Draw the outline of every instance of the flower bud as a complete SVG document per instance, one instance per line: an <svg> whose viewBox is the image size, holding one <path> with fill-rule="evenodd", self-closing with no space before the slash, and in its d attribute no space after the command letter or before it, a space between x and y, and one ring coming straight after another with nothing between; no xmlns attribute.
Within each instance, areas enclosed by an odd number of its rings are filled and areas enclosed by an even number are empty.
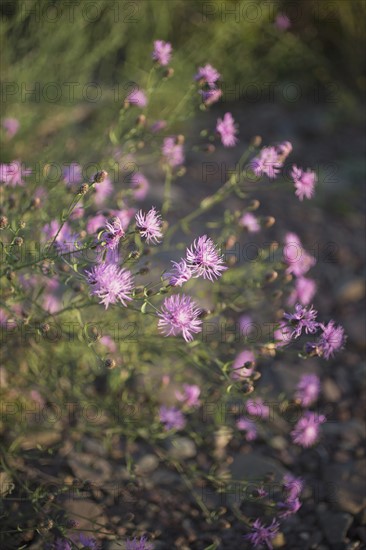
<svg viewBox="0 0 366 550"><path fill-rule="evenodd" d="M144 127L146 124L146 116L142 114L136 119L136 125L139 127Z"/></svg>
<svg viewBox="0 0 366 550"><path fill-rule="evenodd" d="M18 224L19 228L24 229L26 226L26 222L24 220L20 220Z"/></svg>
<svg viewBox="0 0 366 550"><path fill-rule="evenodd" d="M83 183L79 188L77 194L84 195L88 192L89 188L89 185L87 183Z"/></svg>
<svg viewBox="0 0 366 550"><path fill-rule="evenodd" d="M31 203L31 207L34 208L38 208L41 204L41 199L38 197L36 197L32 199Z"/></svg>
<svg viewBox="0 0 366 550"><path fill-rule="evenodd" d="M262 141L262 140L261 136L255 136L252 138L251 145L255 147L259 147L261 145Z"/></svg>
<svg viewBox="0 0 366 550"><path fill-rule="evenodd" d="M246 209L253 211L257 210L258 209L260 205L260 201L256 199L253 199L249 204L248 208Z"/></svg>
<svg viewBox="0 0 366 550"><path fill-rule="evenodd" d="M8 219L5 215L1 215L3 216L0 216L0 229L5 229L7 227L8 223Z"/></svg>
<svg viewBox="0 0 366 550"><path fill-rule="evenodd" d="M16 237L14 240L14 245L20 247L23 245L24 241L22 237Z"/></svg>
<svg viewBox="0 0 366 550"><path fill-rule="evenodd" d="M115 360L111 359L106 359L104 363L105 368L112 369L114 369L116 367L116 363Z"/></svg>
<svg viewBox="0 0 366 550"><path fill-rule="evenodd" d="M278 272L274 271L272 271L266 274L265 278L268 283L272 283L273 282L277 279L278 275Z"/></svg>
<svg viewBox="0 0 366 550"><path fill-rule="evenodd" d="M268 216L264 218L263 218L262 222L264 227L269 228L273 226L274 225L276 220L275 219L273 216Z"/></svg>
<svg viewBox="0 0 366 550"><path fill-rule="evenodd" d="M101 171L98 171L95 175L93 181L95 183L101 183L105 180L109 173L104 170Z"/></svg>
<svg viewBox="0 0 366 550"><path fill-rule="evenodd" d="M174 69L170 67L170 68L167 69L164 73L164 78L171 78L174 74Z"/></svg>

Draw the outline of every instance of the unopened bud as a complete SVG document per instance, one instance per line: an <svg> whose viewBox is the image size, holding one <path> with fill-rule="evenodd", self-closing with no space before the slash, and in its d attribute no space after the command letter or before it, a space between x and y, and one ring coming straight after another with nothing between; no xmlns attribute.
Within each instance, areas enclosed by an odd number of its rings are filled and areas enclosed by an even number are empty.
<svg viewBox="0 0 366 550"><path fill-rule="evenodd" d="M260 205L260 201L256 199L254 199L249 203L248 210L249 210L253 211L258 209Z"/></svg>
<svg viewBox="0 0 366 550"><path fill-rule="evenodd" d="M278 275L278 272L274 271L272 271L266 274L265 278L268 283L272 283L273 282L277 279Z"/></svg>
<svg viewBox="0 0 366 550"><path fill-rule="evenodd" d="M105 180L109 173L104 170L97 172L94 177L94 183L101 183Z"/></svg>
<svg viewBox="0 0 366 550"><path fill-rule="evenodd" d="M8 219L7 217L3 215L4 216L0 216L0 229L5 229L7 227L8 223Z"/></svg>
<svg viewBox="0 0 366 550"><path fill-rule="evenodd" d="M89 188L89 185L87 183L83 183L79 188L78 190L78 194L83 195L84 195L88 192Z"/></svg>
<svg viewBox="0 0 366 550"><path fill-rule="evenodd" d="M8 270L6 274L6 276L9 281L13 281L14 280L16 276L15 272L14 272L10 270Z"/></svg>
<svg viewBox="0 0 366 550"><path fill-rule="evenodd" d="M262 140L261 136L254 136L252 139L252 143L251 141L252 146L257 147L261 146Z"/></svg>
<svg viewBox="0 0 366 550"><path fill-rule="evenodd" d="M47 323L42 323L40 327L41 331L43 334L47 334L47 332L49 332L51 328L49 324Z"/></svg>
<svg viewBox="0 0 366 550"><path fill-rule="evenodd" d="M24 220L20 220L18 224L19 228L24 229L26 226L26 222Z"/></svg>
<svg viewBox="0 0 366 550"><path fill-rule="evenodd" d="M141 275L145 275L148 274L150 270L149 267L143 267L139 270L139 274Z"/></svg>
<svg viewBox="0 0 366 550"><path fill-rule="evenodd" d="M146 116L142 114L136 119L136 125L140 127L141 127L145 126L146 122Z"/></svg>
<svg viewBox="0 0 366 550"><path fill-rule="evenodd" d="M183 145L182 144L184 143L185 139L184 135L180 134L177 137L177 144Z"/></svg>
<svg viewBox="0 0 366 550"><path fill-rule="evenodd" d="M31 203L31 207L33 208L37 208L39 207L41 203L41 199L38 197L34 197L36 198L32 199Z"/></svg>
<svg viewBox="0 0 366 550"><path fill-rule="evenodd" d="M249 382L244 382L242 385L242 390L245 395L247 395L253 392L254 390L254 385Z"/></svg>
<svg viewBox="0 0 366 550"><path fill-rule="evenodd" d="M274 225L276 220L275 219L273 216L270 216L263 218L263 222L262 222L264 227L269 228Z"/></svg>
<svg viewBox="0 0 366 550"><path fill-rule="evenodd" d="M215 152L215 145L211 144L206 144L203 148L204 151L208 153L212 153Z"/></svg>
<svg viewBox="0 0 366 550"><path fill-rule="evenodd" d="M170 67L170 68L167 69L164 73L164 78L171 78L174 74L174 69Z"/></svg>

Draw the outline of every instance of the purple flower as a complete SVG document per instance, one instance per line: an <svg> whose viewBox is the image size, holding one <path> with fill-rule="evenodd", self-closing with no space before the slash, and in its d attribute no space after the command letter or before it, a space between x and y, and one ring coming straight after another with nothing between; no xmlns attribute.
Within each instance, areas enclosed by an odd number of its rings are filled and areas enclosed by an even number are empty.
<svg viewBox="0 0 366 550"><path fill-rule="evenodd" d="M83 545L84 550L85 549L92 550L98 550L99 546L95 538L86 536L82 533L80 533L78 538L78 542Z"/></svg>
<svg viewBox="0 0 366 550"><path fill-rule="evenodd" d="M104 228L107 218L104 214L98 214L88 219L86 229L89 234L91 234L95 233Z"/></svg>
<svg viewBox="0 0 366 550"><path fill-rule="evenodd" d="M257 431L255 423L251 420L247 419L243 417L241 417L237 420L236 424L237 428L241 431L247 432L245 434L245 439L248 441L252 441L256 439L257 435Z"/></svg>
<svg viewBox="0 0 366 550"><path fill-rule="evenodd" d="M147 243L151 243L156 244L162 239L162 234L161 230L162 222L160 214L159 215L153 206L147 214L143 213L142 210L138 211L135 216L136 226L139 230L142 237L145 238Z"/></svg>
<svg viewBox="0 0 366 550"><path fill-rule="evenodd" d="M112 250L116 249L118 245L121 238L124 237L125 233L124 229L122 227L121 220L115 216L109 220L106 224L106 230L103 236L106 242L107 247Z"/></svg>
<svg viewBox="0 0 366 550"><path fill-rule="evenodd" d="M316 176L315 172L308 170L306 172L299 168L295 165L293 165L291 175L294 181L296 190L295 193L301 201L306 197L308 199L312 198L316 181Z"/></svg>
<svg viewBox="0 0 366 550"><path fill-rule="evenodd" d="M133 540L127 539L126 542L126 550L152 550L152 545L148 542L146 537L144 536L138 541L135 537Z"/></svg>
<svg viewBox="0 0 366 550"><path fill-rule="evenodd" d="M283 141L285 142L281 142L276 148L278 154L281 159L282 163L287 158L292 151L293 149L292 144L288 141Z"/></svg>
<svg viewBox="0 0 366 550"><path fill-rule="evenodd" d="M290 474L285 474L282 482L284 490L286 491L286 499L293 500L299 496L303 488L303 480L300 478L296 478Z"/></svg>
<svg viewBox="0 0 366 550"><path fill-rule="evenodd" d="M183 392L177 391L175 393L176 398L185 405L189 407L198 407L200 404L199 398L201 391L200 387L196 385L183 384Z"/></svg>
<svg viewBox="0 0 366 550"><path fill-rule="evenodd" d="M9 139L13 137L18 131L20 125L19 121L15 118L10 117L8 118L3 119L2 124L3 127L6 131L7 136Z"/></svg>
<svg viewBox="0 0 366 550"><path fill-rule="evenodd" d="M209 106L217 102L218 102L222 95L222 90L218 88L211 88L213 89L205 90L199 90L199 94L201 95L204 105Z"/></svg>
<svg viewBox="0 0 366 550"><path fill-rule="evenodd" d="M161 406L159 412L160 421L164 424L166 430L175 429L179 430L184 428L186 424L185 418L183 414L178 408L172 407Z"/></svg>
<svg viewBox="0 0 366 550"><path fill-rule="evenodd" d="M295 287L291 293L287 301L288 305L293 306L298 302L305 306L309 305L313 298L316 292L317 288L316 282L312 279L303 277L296 278Z"/></svg>
<svg viewBox="0 0 366 550"><path fill-rule="evenodd" d="M246 403L246 409L248 413L250 416L254 416L256 418L268 418L270 413L270 411L269 406L265 405L264 401L260 398L256 398L256 399L251 400Z"/></svg>
<svg viewBox="0 0 366 550"><path fill-rule="evenodd" d="M171 44L162 40L155 40L154 43L154 49L152 54L152 58L159 64L163 66L168 65L171 58L172 48Z"/></svg>
<svg viewBox="0 0 366 550"><path fill-rule="evenodd" d="M264 147L260 152L258 156L252 159L249 165L252 170L257 177L259 177L265 174L272 179L276 178L283 164L282 158L279 156L278 152L275 147Z"/></svg>
<svg viewBox="0 0 366 550"><path fill-rule="evenodd" d="M146 106L148 102L145 94L142 90L138 89L134 90L127 95L126 101L130 104L142 108Z"/></svg>
<svg viewBox="0 0 366 550"><path fill-rule="evenodd" d="M217 121L216 130L220 135L222 143L225 147L234 147L238 140L235 135L237 131L234 120L231 113L226 113L223 119L219 118Z"/></svg>
<svg viewBox="0 0 366 550"><path fill-rule="evenodd" d="M319 339L317 343L319 354L323 356L328 359L334 355L334 353L342 349L344 345L346 337L345 336L343 327L335 325L332 319L327 325L321 324L319 325L323 332L322 332Z"/></svg>
<svg viewBox="0 0 366 550"><path fill-rule="evenodd" d="M199 67L197 74L195 76L195 80L206 84L211 88L215 87L216 82L220 79L221 76L219 72L213 67L209 64L207 64L203 67Z"/></svg>
<svg viewBox="0 0 366 550"><path fill-rule="evenodd" d="M54 550L71 550L71 546L67 540L65 539L57 538L51 548Z"/></svg>
<svg viewBox="0 0 366 550"><path fill-rule="evenodd" d="M270 550L274 549L271 542L274 539L278 532L280 525L274 518L270 525L266 526L261 523L259 519L256 519L252 526L252 532L244 536L244 538L252 543L254 547L256 547L262 544L266 544L267 548Z"/></svg>
<svg viewBox="0 0 366 550"><path fill-rule="evenodd" d="M300 509L301 505L301 503L298 498L296 498L292 500L288 499L283 502L281 502L277 503L278 508L282 511L278 514L280 518L284 519L294 514Z"/></svg>
<svg viewBox="0 0 366 550"><path fill-rule="evenodd" d="M165 161L169 166L173 168L179 166L183 164L185 159L184 157L183 146L182 144L176 142L176 137L168 137L164 139L162 150L162 153Z"/></svg>
<svg viewBox="0 0 366 550"><path fill-rule="evenodd" d="M102 183L96 185L95 187L94 200L95 204L99 207L103 205L108 197L113 193L114 189L113 185L109 177L106 177Z"/></svg>
<svg viewBox="0 0 366 550"><path fill-rule="evenodd" d="M257 218L256 218L252 213L248 212L243 214L243 215L239 220L239 225L246 229L247 229L248 232L252 233L260 231L260 225Z"/></svg>
<svg viewBox="0 0 366 550"><path fill-rule="evenodd" d="M212 282L223 274L221 273L227 269L227 268L224 264L223 256L220 255L215 244L207 235L203 235L194 241L190 248L187 248L186 257L188 266L192 269L194 277L202 277L211 281Z"/></svg>
<svg viewBox="0 0 366 550"><path fill-rule="evenodd" d="M182 286L186 282L192 277L192 269L188 266L186 261L183 259L179 262L172 261L173 267L173 271L169 272L164 275L165 278L169 278L169 284L173 286Z"/></svg>
<svg viewBox="0 0 366 550"><path fill-rule="evenodd" d="M79 248L79 236L75 233L72 230L68 223L64 223L60 231L59 230L60 224L57 220L53 220L48 224L43 227L43 233L47 240L53 240L56 235L55 245L58 251L62 253L73 252Z"/></svg>
<svg viewBox="0 0 366 550"><path fill-rule="evenodd" d="M97 295L100 299L100 303L105 305L105 309L107 309L109 305L120 301L123 306L127 306L126 302L132 300L131 294L133 287L133 278L131 272L125 269L120 269L116 264L107 264L103 263L93 267L90 271L86 271L87 276L87 280L90 286L90 291L92 295Z"/></svg>
<svg viewBox="0 0 366 550"><path fill-rule="evenodd" d="M291 27L291 22L287 15L280 13L278 13L275 20L275 25L277 29L281 31L285 31L289 28Z"/></svg>
<svg viewBox="0 0 366 550"><path fill-rule="evenodd" d="M16 160L8 164L0 164L0 182L4 182L6 186L7 185L14 187L18 185L23 186L25 185L25 181L23 181L23 177L31 174L32 170L24 167L20 161Z"/></svg>
<svg viewBox="0 0 366 550"><path fill-rule="evenodd" d="M321 385L320 384L320 379L314 374L306 374L301 377L299 382L297 386L297 390L295 394L296 399L300 402L301 406L305 407L309 406L317 400L319 395Z"/></svg>
<svg viewBox="0 0 366 550"><path fill-rule="evenodd" d="M285 312L284 317L289 323L289 325L294 328L290 336L296 339L302 334L302 330L304 330L306 334L310 334L315 333L319 325L319 323L315 320L317 316L317 311L312 308L313 307L307 308L299 304L295 304L295 313L291 314Z"/></svg>
<svg viewBox="0 0 366 550"><path fill-rule="evenodd" d="M253 351L245 350L238 354L233 363L232 367L231 378L235 380L242 380L243 378L247 378L251 376L254 371L255 366L254 361L255 363L255 357Z"/></svg>
<svg viewBox="0 0 366 550"><path fill-rule="evenodd" d="M274 339L277 348L282 347L290 343L292 339L292 329L288 324L283 321L280 322L279 328L274 331Z"/></svg>
<svg viewBox="0 0 366 550"><path fill-rule="evenodd" d="M290 273L298 277L305 275L316 263L316 259L305 251L298 236L293 233L287 233L285 237L285 244L283 252L285 263L289 265L285 273Z"/></svg>
<svg viewBox="0 0 366 550"><path fill-rule="evenodd" d="M162 120L159 120L157 121L151 125L150 130L151 128L151 132L156 133L164 129L167 125L166 121Z"/></svg>
<svg viewBox="0 0 366 550"><path fill-rule="evenodd" d="M183 294L181 295L172 295L164 300L161 310L158 314L160 318L158 324L160 331L166 336L182 334L186 342L193 340L193 336L192 333L198 333L202 330L201 328L202 322L199 318L201 310L189 296Z"/></svg>
<svg viewBox="0 0 366 550"><path fill-rule="evenodd" d="M304 447L308 447L313 445L317 440L319 436L319 426L326 421L325 415L317 415L315 412L307 411L299 420L295 426L294 430L291 433L292 438L294 443Z"/></svg>
<svg viewBox="0 0 366 550"><path fill-rule="evenodd" d="M133 190L133 197L137 200L143 200L146 196L148 192L149 188L149 183L146 177L140 172L137 172L131 175L131 186Z"/></svg>
<svg viewBox="0 0 366 550"><path fill-rule="evenodd" d="M83 177L82 174L82 170L81 166L77 163L76 162L72 162L68 167L67 165L63 172L63 178L66 185L70 187L71 186L82 182Z"/></svg>

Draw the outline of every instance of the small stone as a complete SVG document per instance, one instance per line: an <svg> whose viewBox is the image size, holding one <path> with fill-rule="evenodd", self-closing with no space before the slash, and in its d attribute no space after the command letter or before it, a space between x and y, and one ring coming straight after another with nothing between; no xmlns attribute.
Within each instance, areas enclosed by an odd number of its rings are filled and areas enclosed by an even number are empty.
<svg viewBox="0 0 366 550"><path fill-rule="evenodd" d="M186 459L194 457L196 455L197 451L195 443L190 439L186 437L176 437L170 440L168 444L168 453L172 458L179 459Z"/></svg>
<svg viewBox="0 0 366 550"><path fill-rule="evenodd" d="M336 544L344 542L344 540L351 525L353 521L353 517L347 513L337 513L328 511L320 515L320 522L322 526L324 534L327 540L331 544Z"/></svg>
<svg viewBox="0 0 366 550"><path fill-rule="evenodd" d="M137 462L135 468L137 474L146 474L152 472L156 470L159 464L159 460L156 455L151 454L147 454L140 458Z"/></svg>

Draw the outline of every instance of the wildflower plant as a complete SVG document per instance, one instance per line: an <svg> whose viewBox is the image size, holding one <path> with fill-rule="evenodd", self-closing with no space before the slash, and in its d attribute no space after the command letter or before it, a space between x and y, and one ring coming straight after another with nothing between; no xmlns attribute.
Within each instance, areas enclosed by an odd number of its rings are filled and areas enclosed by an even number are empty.
<svg viewBox="0 0 366 550"><path fill-rule="evenodd" d="M290 363L295 355L305 362L309 356L329 361L345 344L344 330L332 320L319 320L316 305L316 282L308 276L317 259L305 250L299 237L289 228L282 245L263 245L257 262L248 262L233 253L237 239L267 231L275 220L257 213L259 202L253 196L260 177L269 185L278 180L293 146L288 141L263 146L257 137L247 145L231 113L227 112L210 128L204 128L194 147L178 131L183 109L194 106L204 114L220 99L222 73L208 62L192 73L192 81L180 83L187 91L173 111L155 119L149 113L160 89L173 78L174 52L172 44L156 39L151 55L151 71L141 87L130 92L117 113L100 158L90 158L99 168L91 177L85 174L80 160L71 162L54 187L45 183L40 186L25 162L9 159L0 165L1 205L2 287L0 316L5 370L18 380L19 391L3 388L3 400L16 400L17 406L8 414L6 436L13 449L24 448L25 434L50 427L50 414L40 414L38 422L21 413L33 401L38 411L59 410L62 428L74 436L85 428L111 448L123 447L125 451L119 458L133 479L134 448L149 444L161 462L176 470L194 497L199 511L210 522L218 521L218 510L208 508L198 487L220 485L220 454L214 450L218 432L224 427L232 431L228 440L253 445L279 430L267 400L266 388L260 383L261 369L279 356ZM240 153L239 170L185 214L175 194L185 170L184 164L192 148L211 158L216 147L235 147ZM303 482L287 476L283 480L283 495L269 493L258 485L258 501L264 501L261 517L250 518L242 505L240 516L244 544L271 546L285 520L300 509ZM302 409L297 422L282 422L282 436L300 452L320 439L325 416L313 409L321 390L320 378L310 373L303 376L291 395L282 398L281 412L295 400ZM60 487L46 512L58 521L58 533L39 532L57 548L97 547L94 538L66 536L65 518L58 513L65 487ZM208 469L193 460L170 459L166 452L167 443L185 433L199 448L207 450L211 465ZM293 165L291 182L297 200L310 199L316 194L316 174ZM102 412L100 419L85 426L85 418L64 418L64 402L91 402ZM127 185L110 174L112 166L127 159L137 167ZM250 314L272 325L272 332L250 339ZM150 165L157 169L164 188L150 200L152 181L143 168ZM125 548L153 548L147 537L138 538L131 531ZM15 145L18 125L10 117L2 123ZM222 404L227 414L208 413L207 403ZM45 513L45 498L33 503L36 518ZM231 211L227 198L234 197L241 212ZM27 487L19 475L17 491ZM18 367L26 374L22 385ZM9 468L11 453L3 461ZM97 384L103 378L104 390ZM131 402L133 413L126 413Z"/></svg>

